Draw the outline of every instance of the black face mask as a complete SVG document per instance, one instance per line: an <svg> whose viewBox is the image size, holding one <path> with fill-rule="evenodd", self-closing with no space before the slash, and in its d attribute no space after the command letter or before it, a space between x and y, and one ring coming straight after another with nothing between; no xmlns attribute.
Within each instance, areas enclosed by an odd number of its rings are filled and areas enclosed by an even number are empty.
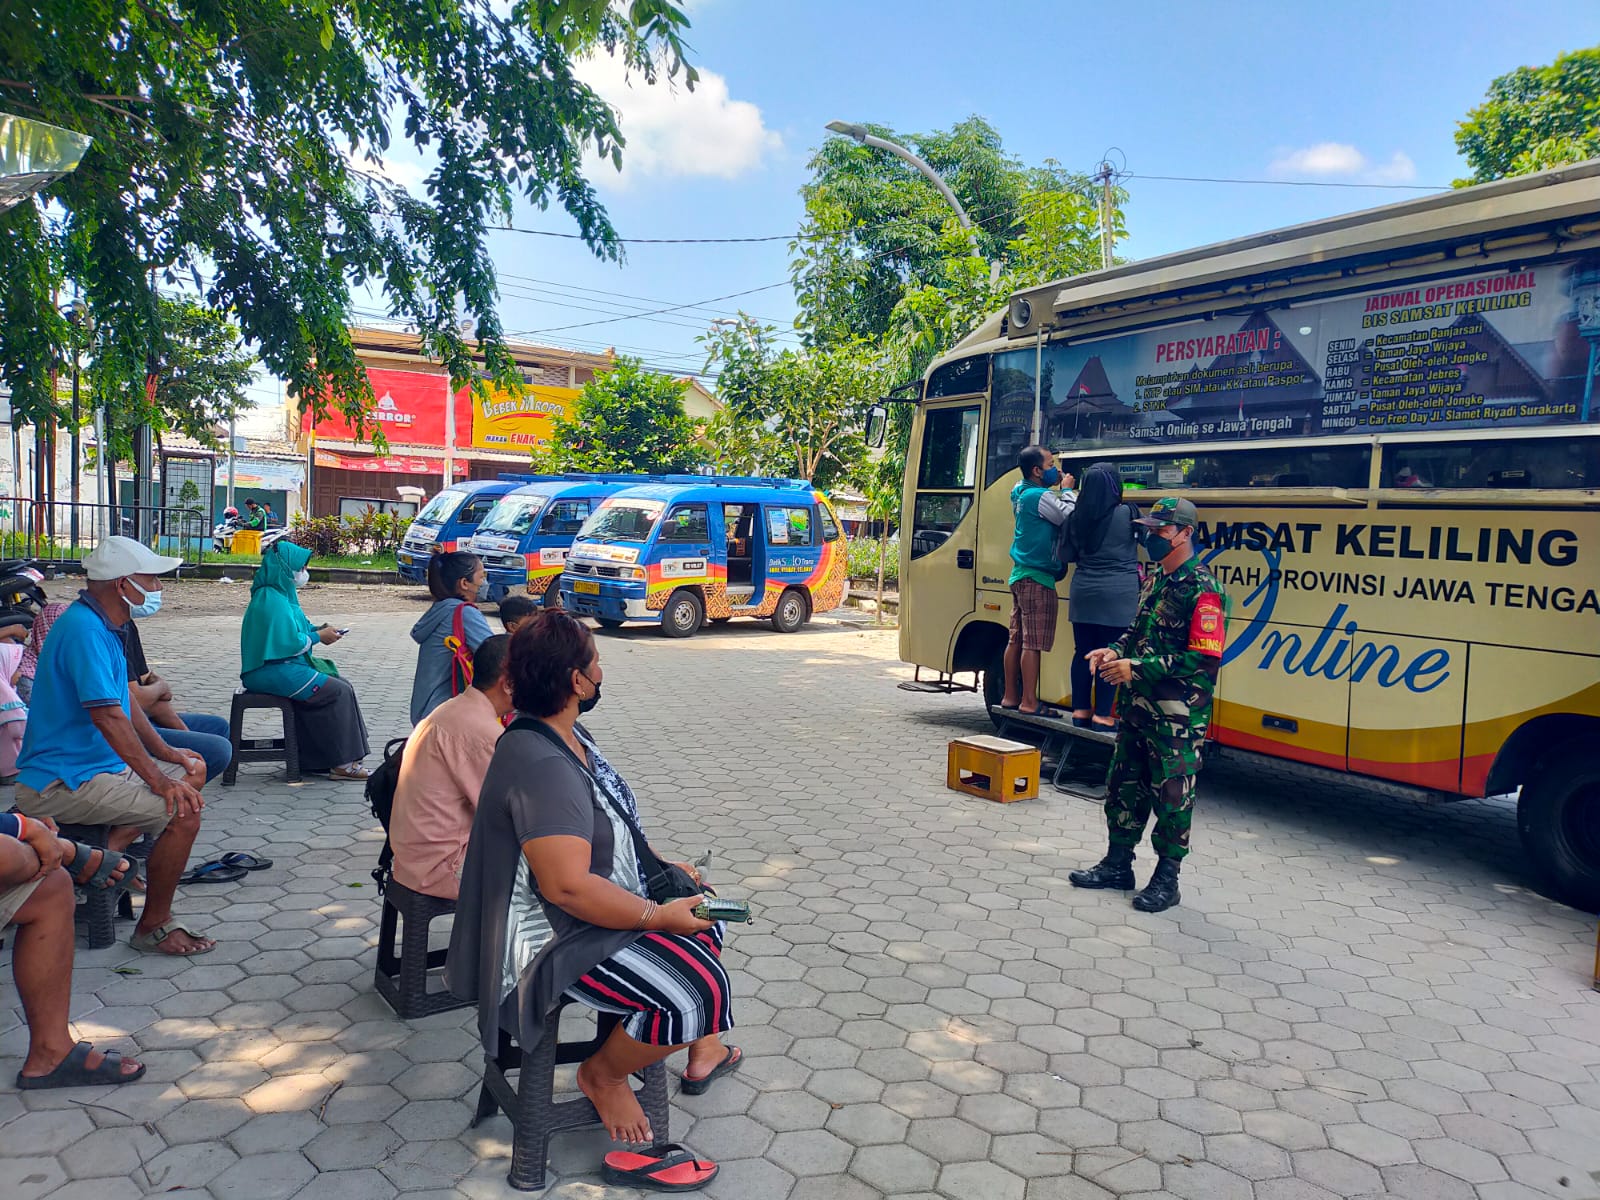
<svg viewBox="0 0 1600 1200"><path fill-rule="evenodd" d="M1177 543L1151 530L1146 532L1144 539L1144 545L1150 561L1158 563L1162 561L1177 548Z"/></svg>
<svg viewBox="0 0 1600 1200"><path fill-rule="evenodd" d="M594 692L590 697L579 699L579 714L586 714L594 709L599 702L601 690L600 684L586 674L582 673L584 678L588 680L594 687Z"/></svg>

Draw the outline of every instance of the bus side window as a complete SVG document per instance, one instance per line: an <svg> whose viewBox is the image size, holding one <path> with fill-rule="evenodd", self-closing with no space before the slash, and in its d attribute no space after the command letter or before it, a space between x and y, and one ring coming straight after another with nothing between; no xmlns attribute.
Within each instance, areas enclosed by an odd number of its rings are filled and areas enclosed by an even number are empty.
<svg viewBox="0 0 1600 1200"><path fill-rule="evenodd" d="M540 521L539 532L551 534L576 534L589 514L592 503L587 499L576 500L563 500L553 503Z"/></svg>
<svg viewBox="0 0 1600 1200"><path fill-rule="evenodd" d="M833 542L839 539L840 532L831 512L825 505L819 505L816 510L819 516L824 542Z"/></svg>
<svg viewBox="0 0 1600 1200"><path fill-rule="evenodd" d="M658 540L662 542L679 543L701 543L709 541L708 514L707 506L701 502L674 506L667 514Z"/></svg>

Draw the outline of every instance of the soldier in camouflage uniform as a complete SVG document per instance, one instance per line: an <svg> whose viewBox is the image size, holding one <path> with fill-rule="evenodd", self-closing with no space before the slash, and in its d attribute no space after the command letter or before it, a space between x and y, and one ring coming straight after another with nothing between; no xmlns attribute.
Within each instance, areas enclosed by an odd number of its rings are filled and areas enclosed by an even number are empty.
<svg viewBox="0 0 1600 1200"><path fill-rule="evenodd" d="M1110 844L1106 857L1094 868L1069 874L1071 884L1086 888L1134 889L1133 858L1152 812L1156 819L1151 841L1159 862L1146 888L1133 898L1134 908L1156 913L1179 903L1178 875L1181 861L1188 851L1196 775L1224 645L1226 598L1216 578L1194 558L1193 538L1198 521L1195 505L1185 499L1162 498L1138 524L1144 527L1146 555L1157 567L1144 586L1135 622L1117 642L1086 657L1103 680L1128 686L1122 694L1121 727L1109 771L1105 804Z"/></svg>

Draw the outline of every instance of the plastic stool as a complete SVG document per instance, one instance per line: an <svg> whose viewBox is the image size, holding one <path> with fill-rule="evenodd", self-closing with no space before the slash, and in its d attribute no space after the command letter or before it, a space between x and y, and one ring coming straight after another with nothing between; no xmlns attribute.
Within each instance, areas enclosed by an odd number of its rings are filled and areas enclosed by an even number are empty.
<svg viewBox="0 0 1600 1200"><path fill-rule="evenodd" d="M461 1000L446 990L429 991L429 972L445 965L446 949L429 952L429 926L435 918L455 913L456 901L420 894L390 879L383 893L378 949L373 980L375 989L402 1019L412 1019L468 1006L470 1002ZM395 952L397 919L403 921L399 956Z"/></svg>
<svg viewBox="0 0 1600 1200"><path fill-rule="evenodd" d="M285 762L287 782L301 781L297 735L292 700L272 694L252 692L241 688L234 693L230 715L230 740L233 750L232 758L222 777L223 786L234 786L239 766L242 762L279 761ZM246 712L260 709L276 709L282 716L283 736L278 738L257 738L246 741L241 735Z"/></svg>

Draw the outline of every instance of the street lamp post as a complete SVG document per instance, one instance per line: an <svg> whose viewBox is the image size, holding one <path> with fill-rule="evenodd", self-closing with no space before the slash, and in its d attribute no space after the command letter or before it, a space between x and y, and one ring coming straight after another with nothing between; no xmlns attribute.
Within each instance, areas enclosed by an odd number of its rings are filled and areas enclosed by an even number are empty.
<svg viewBox="0 0 1600 1200"><path fill-rule="evenodd" d="M851 138L860 144L891 153L917 170L931 182L954 211L961 227L967 232L974 256L987 260L981 249L976 230L967 213L945 181L929 164L902 145L869 133L864 126L834 120L825 127L828 131ZM991 284L998 282L1001 265L996 261L989 262Z"/></svg>

